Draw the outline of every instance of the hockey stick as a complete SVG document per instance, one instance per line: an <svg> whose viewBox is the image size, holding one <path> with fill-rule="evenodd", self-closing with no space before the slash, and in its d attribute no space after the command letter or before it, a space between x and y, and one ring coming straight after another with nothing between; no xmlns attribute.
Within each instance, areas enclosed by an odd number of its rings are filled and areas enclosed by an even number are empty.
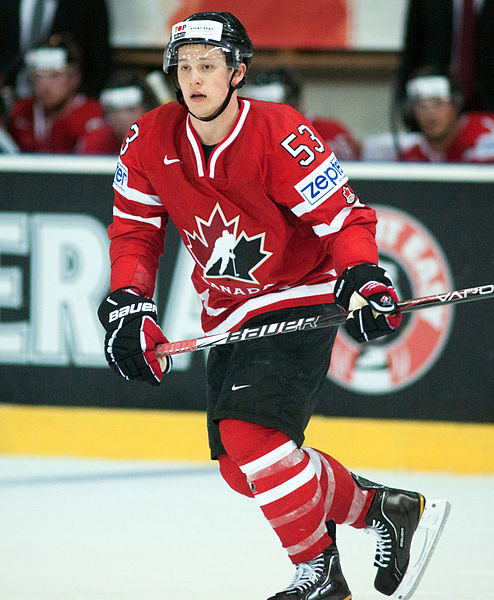
<svg viewBox="0 0 494 600"><path fill-rule="evenodd" d="M296 320L261 325L230 332L204 336L199 338L160 344L156 346L155 352L158 359L171 355L206 349L215 346L256 339L267 336L298 331L306 329L312 329L335 326L344 323L349 313L343 310L339 313L300 318ZM414 310L455 303L461 303L494 297L494 283L481 286L437 294L398 302L397 307L398 312L406 313Z"/></svg>

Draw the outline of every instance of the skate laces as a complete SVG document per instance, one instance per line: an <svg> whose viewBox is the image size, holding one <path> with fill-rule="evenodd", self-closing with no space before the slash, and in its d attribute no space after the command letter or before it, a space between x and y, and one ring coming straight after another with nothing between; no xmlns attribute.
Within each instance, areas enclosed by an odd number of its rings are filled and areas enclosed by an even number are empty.
<svg viewBox="0 0 494 600"><path fill-rule="evenodd" d="M381 567L387 567L391 561L392 549L392 540L390 532L384 523L373 519L371 525L364 530L367 533L372 533L377 539L377 545L374 566Z"/></svg>
<svg viewBox="0 0 494 600"><path fill-rule="evenodd" d="M291 584L283 590L283 592L302 591L309 589L314 584L318 581L324 570L324 555L321 554L312 560L307 562L297 564L294 578Z"/></svg>

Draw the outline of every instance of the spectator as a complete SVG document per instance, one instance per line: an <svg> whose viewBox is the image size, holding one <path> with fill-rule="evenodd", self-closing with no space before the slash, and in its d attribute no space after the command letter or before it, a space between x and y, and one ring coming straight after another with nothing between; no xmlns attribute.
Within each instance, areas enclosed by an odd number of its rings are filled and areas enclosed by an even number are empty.
<svg viewBox="0 0 494 600"><path fill-rule="evenodd" d="M57 32L63 32L70 35L80 47L83 57L81 91L90 96L97 98L111 70L111 51L109 37L109 18L106 0L0 0L0 86L12 86L14 99L20 96L29 96L31 92L23 68L27 51L37 47L44 39Z"/></svg>
<svg viewBox="0 0 494 600"><path fill-rule="evenodd" d="M420 131L420 137L418 142L403 152L403 161L438 162L494 163L494 113L473 113L461 114L462 102L462 95L447 76L439 74L428 75L420 75L410 80L407 86L407 101L413 116L417 121Z"/></svg>
<svg viewBox="0 0 494 600"><path fill-rule="evenodd" d="M13 105L8 122L9 133L23 152L46 152L71 153L76 151L82 137L89 129L101 126L103 122L101 106L97 100L88 98L79 92L81 78L79 49L67 36L53 35L48 42L29 52L26 58L29 76L33 86L34 93L32 97L18 99Z"/></svg>
<svg viewBox="0 0 494 600"><path fill-rule="evenodd" d="M131 70L119 70L114 74L109 83L100 96L100 102L103 108L105 121L103 127L91 130L86 133L81 143L80 152L84 154L118 154L123 140L130 127L142 114L157 107L160 103L144 77L139 72Z"/></svg>
<svg viewBox="0 0 494 600"><path fill-rule="evenodd" d="M465 109L469 111L494 111L494 0L409 0L403 53L397 79L397 99L400 106L404 105L406 97L406 84L418 70L428 65L437 64L457 81L463 96ZM407 117L407 124L412 127L416 125Z"/></svg>
<svg viewBox="0 0 494 600"><path fill-rule="evenodd" d="M246 85L241 95L251 98L289 104L299 112L303 112L301 108L301 100L302 88L295 73L286 69L274 69L258 73L253 82ZM330 147L338 158L345 160L357 160L360 156L360 147L348 129L337 120L321 117L306 115L322 138Z"/></svg>

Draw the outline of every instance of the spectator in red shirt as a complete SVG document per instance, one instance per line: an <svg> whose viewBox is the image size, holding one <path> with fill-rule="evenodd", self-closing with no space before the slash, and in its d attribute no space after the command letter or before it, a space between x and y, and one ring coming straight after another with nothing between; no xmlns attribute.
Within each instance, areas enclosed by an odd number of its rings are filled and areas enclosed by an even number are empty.
<svg viewBox="0 0 494 600"><path fill-rule="evenodd" d="M57 34L50 37L48 42L27 53L26 61L33 88L33 96L19 99L13 104L8 121L8 131L23 152L75 153L83 136L89 129L102 126L102 111L98 100L88 98L79 92L81 81L81 55L79 49L69 37Z"/></svg>
<svg viewBox="0 0 494 600"><path fill-rule="evenodd" d="M142 74L133 70L118 70L112 76L107 87L103 90L100 96L100 102L103 108L105 121L102 127L88 131L83 138L79 151L83 154L119 154L121 145L131 125L143 114L158 106L160 102Z"/></svg>
<svg viewBox="0 0 494 600"><path fill-rule="evenodd" d="M407 99L409 110L418 123L420 132L418 142L402 152L402 160L408 161L431 162L494 163L494 113L471 113L461 114L462 102L461 94L456 90L450 78L440 74L426 74L415 77L407 83Z"/></svg>
<svg viewBox="0 0 494 600"><path fill-rule="evenodd" d="M247 83L242 91L242 96L263 100L289 104L299 112L303 112L301 108L301 99L302 89L297 76L294 72L281 68L258 73L252 82ZM339 159L344 160L356 160L360 158L360 146L351 133L345 126L335 119L305 114L317 131Z"/></svg>

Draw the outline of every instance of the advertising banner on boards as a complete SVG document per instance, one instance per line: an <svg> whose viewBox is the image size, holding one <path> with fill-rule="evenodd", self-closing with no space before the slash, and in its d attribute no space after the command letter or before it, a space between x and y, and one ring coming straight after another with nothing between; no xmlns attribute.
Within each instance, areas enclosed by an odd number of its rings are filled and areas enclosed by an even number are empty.
<svg viewBox="0 0 494 600"><path fill-rule="evenodd" d="M27 168L1 171L0 253L0 402L37 405L90 406L200 410L205 409L204 380L205 351L175 357L175 367L159 388L122 381L107 368L102 349L104 333L95 313L109 286L108 242L106 232L112 214L112 172L60 172ZM336 342L333 362L323 389L317 412L324 415L431 420L489 422L493 420L494 356L492 319L487 316L492 307L488 301L450 307L446 306L407 314L398 336L358 347L340 330ZM416 177L392 177L393 168L375 165L374 172L364 177L348 168L352 185L362 201L375 206L379 217L378 236L381 263L391 272L402 299L490 283L493 277L493 224L489 217L491 183L485 181L439 180ZM156 297L164 333L173 341L201 336L199 301L188 278L193 261L172 225L168 229L165 253L161 260ZM383 180L380 168L386 168L387 177Z"/></svg>

